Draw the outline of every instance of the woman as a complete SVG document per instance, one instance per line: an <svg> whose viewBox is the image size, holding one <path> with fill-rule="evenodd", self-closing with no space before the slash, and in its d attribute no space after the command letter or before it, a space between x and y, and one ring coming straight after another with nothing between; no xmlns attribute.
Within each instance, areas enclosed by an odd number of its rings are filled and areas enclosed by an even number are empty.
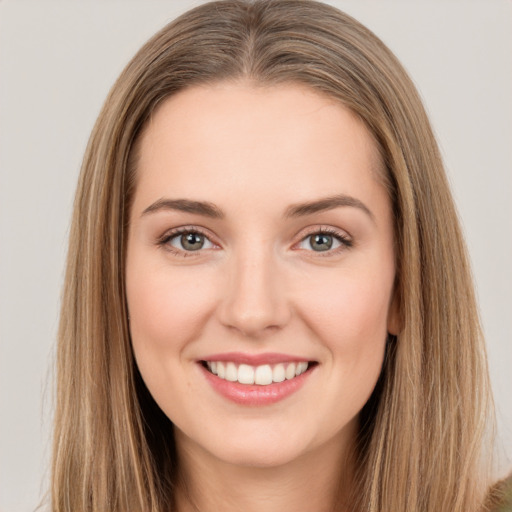
<svg viewBox="0 0 512 512"><path fill-rule="evenodd" d="M489 482L485 442L492 416L484 348L464 245L434 137L415 88L394 56L372 33L341 12L317 2L285 1L225 1L197 7L163 29L139 51L113 87L95 127L85 157L75 204L60 332L52 497L53 510L277 510L466 511L481 510Z"/></svg>

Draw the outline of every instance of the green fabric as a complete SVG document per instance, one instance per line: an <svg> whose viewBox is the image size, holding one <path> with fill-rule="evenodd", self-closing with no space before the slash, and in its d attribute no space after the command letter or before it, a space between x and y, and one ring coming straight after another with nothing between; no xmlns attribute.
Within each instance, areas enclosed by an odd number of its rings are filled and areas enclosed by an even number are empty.
<svg viewBox="0 0 512 512"><path fill-rule="evenodd" d="M491 492L497 497L497 505L491 508L491 512L512 512L512 474L504 480L498 483L495 487Z"/></svg>

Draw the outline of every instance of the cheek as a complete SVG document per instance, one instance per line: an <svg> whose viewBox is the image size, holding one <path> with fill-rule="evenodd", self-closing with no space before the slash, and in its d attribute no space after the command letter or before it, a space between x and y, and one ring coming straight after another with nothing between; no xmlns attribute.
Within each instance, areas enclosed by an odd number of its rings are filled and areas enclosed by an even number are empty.
<svg viewBox="0 0 512 512"><path fill-rule="evenodd" d="M139 348L143 346L149 353L158 356L161 352L181 350L190 341L198 337L205 316L211 308L212 304L211 294L205 284L212 281L206 279L197 272L189 270L181 270L173 271L169 268L159 266L149 269L147 264L142 272L137 272L136 260L127 271L127 300L130 317L130 328L134 350L140 352Z"/></svg>
<svg viewBox="0 0 512 512"><path fill-rule="evenodd" d="M334 344L333 348L340 346L350 348L350 344L355 343L360 348L376 339L386 338L388 310L391 292L391 284L378 279L359 279L354 276L344 278L332 279L324 281L318 280L312 285L308 285L308 294L302 294L301 301L301 310L306 320L315 330L324 334L325 341Z"/></svg>
<svg viewBox="0 0 512 512"><path fill-rule="evenodd" d="M387 319L393 279L392 271L387 275L364 272L354 272L342 272L329 278L312 280L308 287L308 293L302 293L297 303L304 321L330 354L330 376L339 383L339 387L333 387L333 393L343 392L343 400L353 401L354 408L361 408L371 393L381 371L387 336Z"/></svg>
<svg viewBox="0 0 512 512"><path fill-rule="evenodd" d="M187 374L183 372L183 363L188 361L187 351L201 335L212 308L213 299L210 290L216 285L204 276L187 269L173 269L166 265L159 263L153 266L146 260L143 265L137 265L137 260L132 258L131 265L127 265L127 274L126 278L128 311L130 316L130 330L132 345L136 362L142 377L148 389L163 411L171 418L179 417L183 408L179 394L169 393L169 389L191 389L192 384Z"/></svg>

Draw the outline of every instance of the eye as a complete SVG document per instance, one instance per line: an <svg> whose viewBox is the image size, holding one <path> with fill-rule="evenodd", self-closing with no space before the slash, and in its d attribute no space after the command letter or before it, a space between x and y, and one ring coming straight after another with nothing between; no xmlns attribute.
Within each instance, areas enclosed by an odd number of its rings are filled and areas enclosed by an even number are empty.
<svg viewBox="0 0 512 512"><path fill-rule="evenodd" d="M352 242L344 235L337 232L320 231L309 235L302 239L298 245L298 249L310 250L317 252L338 252L335 250L345 247L352 247Z"/></svg>
<svg viewBox="0 0 512 512"><path fill-rule="evenodd" d="M211 242L207 236L197 231L191 230L182 230L184 231L175 232L168 235L159 243L177 252L193 252L205 249L210 249L216 246Z"/></svg>

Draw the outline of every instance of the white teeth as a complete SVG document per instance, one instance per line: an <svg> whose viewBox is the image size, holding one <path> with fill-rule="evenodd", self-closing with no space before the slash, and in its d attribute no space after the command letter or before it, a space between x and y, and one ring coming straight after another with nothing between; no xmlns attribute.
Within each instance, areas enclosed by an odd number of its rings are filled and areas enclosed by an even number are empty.
<svg viewBox="0 0 512 512"><path fill-rule="evenodd" d="M296 375L297 376L305 372L308 366L308 363L304 362L301 362L297 364L297 365L295 373Z"/></svg>
<svg viewBox="0 0 512 512"><path fill-rule="evenodd" d="M254 367L248 366L250 365L241 364L238 369L238 382L244 384L254 384L255 378L255 372L253 368Z"/></svg>
<svg viewBox="0 0 512 512"><path fill-rule="evenodd" d="M288 380L300 375L306 371L308 367L307 362L277 364L273 366L267 364L254 367L246 364L241 364L237 367L236 363L232 362L211 361L207 361L206 364L211 373L218 375L219 378L233 382L238 381L239 383L249 385L254 384L263 386Z"/></svg>
<svg viewBox="0 0 512 512"><path fill-rule="evenodd" d="M283 382L285 379L285 369L283 364L277 364L274 368L272 372L272 378L273 382Z"/></svg>
<svg viewBox="0 0 512 512"><path fill-rule="evenodd" d="M262 385L267 385L272 383L272 368L268 365L257 366L255 373L255 384Z"/></svg>
<svg viewBox="0 0 512 512"><path fill-rule="evenodd" d="M237 381L238 377L238 372L235 364L229 361L226 365L226 374L225 376L226 380L234 382Z"/></svg>
<svg viewBox="0 0 512 512"><path fill-rule="evenodd" d="M295 375L296 365L293 363L289 363L286 368L285 374L285 378L288 380L289 380L295 377Z"/></svg>

